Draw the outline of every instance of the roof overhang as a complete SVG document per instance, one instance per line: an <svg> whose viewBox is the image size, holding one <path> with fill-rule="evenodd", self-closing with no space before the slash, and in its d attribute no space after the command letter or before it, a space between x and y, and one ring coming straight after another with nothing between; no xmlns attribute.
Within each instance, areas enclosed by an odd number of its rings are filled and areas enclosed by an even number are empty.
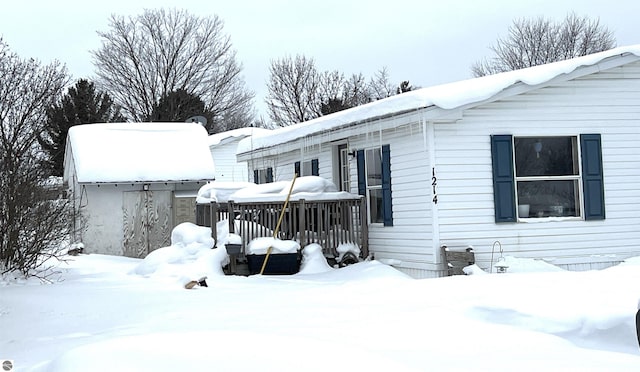
<svg viewBox="0 0 640 372"><path fill-rule="evenodd" d="M454 122L461 119L465 110L527 92L635 62L640 60L640 46L620 48L574 59L491 76L463 81L429 88L425 88L425 102L440 102L413 106L399 110L391 109L382 114L366 115L376 105L382 105L384 100L401 99L412 92L407 93L347 110L345 115L341 112L274 131L264 138L279 138L275 141L261 141L260 137L254 136L250 147L242 146L245 140L241 141L237 155L238 160L243 161L250 160L253 154L270 155L296 148L293 144L304 138L306 142L315 143L308 138L320 138L323 143L345 138L353 133L352 128L375 123L381 129L394 126L397 120L387 120L417 116L421 120L432 122ZM461 104L452 104L457 94L470 96L465 100L461 100ZM470 89L476 89L482 93L467 94ZM420 99L415 99L411 102L420 103ZM344 119L357 116L355 120ZM366 113L358 117L357 112ZM299 129L299 135L294 132ZM441 97L435 98L439 93Z"/></svg>

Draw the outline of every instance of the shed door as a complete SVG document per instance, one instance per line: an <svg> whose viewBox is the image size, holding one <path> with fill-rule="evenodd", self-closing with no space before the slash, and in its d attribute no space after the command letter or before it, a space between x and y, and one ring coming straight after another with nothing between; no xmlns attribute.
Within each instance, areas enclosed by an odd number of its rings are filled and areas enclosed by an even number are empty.
<svg viewBox="0 0 640 372"><path fill-rule="evenodd" d="M176 226L183 222L187 222L196 223L195 208L196 210L196 197L192 197L176 196L174 199L174 223Z"/></svg>
<svg viewBox="0 0 640 372"><path fill-rule="evenodd" d="M172 226L171 197L171 191L133 191L123 193L124 239L123 238L124 251L124 255L128 257L141 258L145 257L148 253L156 249L170 245L170 235Z"/></svg>

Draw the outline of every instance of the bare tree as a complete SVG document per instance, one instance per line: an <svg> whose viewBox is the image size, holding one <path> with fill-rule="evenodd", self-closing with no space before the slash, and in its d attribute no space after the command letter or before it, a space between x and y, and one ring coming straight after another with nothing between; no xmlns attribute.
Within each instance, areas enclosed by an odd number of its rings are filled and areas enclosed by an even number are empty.
<svg viewBox="0 0 640 372"><path fill-rule="evenodd" d="M46 111L57 99L68 82L66 68L57 62L44 66L32 59L23 60L9 50L8 46L0 38L0 191L0 274L16 270L26 275L37 275L45 257L52 256L59 257L62 240L68 235L66 214L68 210L68 203L63 199L51 200L47 193L46 168L43 155L38 146L38 136L46 127L47 118Z"/></svg>
<svg viewBox="0 0 640 372"><path fill-rule="evenodd" d="M268 93L266 101L269 117L277 126L285 126L313 119L321 116L320 107L321 96L319 90L319 84L320 76L315 66L314 60L298 54L295 58L286 57L272 61L270 67L270 79L267 85Z"/></svg>
<svg viewBox="0 0 640 372"><path fill-rule="evenodd" d="M584 17L579 17L572 13L566 16L562 22L558 23L542 17L535 19L521 19L515 20L509 29L509 34L507 38L499 38L494 46L489 48L496 54L493 58L476 62L472 67L472 72L476 77L524 68L568 59L611 49L616 45L612 32L600 24L598 19L594 20Z"/></svg>
<svg viewBox="0 0 640 372"><path fill-rule="evenodd" d="M368 103L372 101L372 95L370 87L362 73L352 74L350 78L346 80L344 87L345 98L351 107L362 105Z"/></svg>
<svg viewBox="0 0 640 372"><path fill-rule="evenodd" d="M322 113L325 115L361 105L371 102L374 98L376 89L380 88L377 82L384 81L383 85L385 88L379 91L385 91L380 95L389 96L396 93L391 90L391 85L387 85L388 79L388 75L385 68L383 73L377 77L384 76L381 80L372 80L368 83L362 73L353 74L347 79L336 71L329 73L324 73L321 85L321 91L324 92L322 96Z"/></svg>
<svg viewBox="0 0 640 372"><path fill-rule="evenodd" d="M362 73L353 74L347 79L344 74L336 70L320 72L316 69L314 60L298 54L295 58L287 57L278 60L272 61L270 69L270 79L268 85L268 95L266 101L270 119L278 126L286 126L305 121L368 103L374 100L386 98L413 89L407 80L398 85L390 83L389 70L384 66L368 82Z"/></svg>
<svg viewBox="0 0 640 372"><path fill-rule="evenodd" d="M110 32L98 32L102 39L102 48L92 52L99 80L103 87L126 112L130 120L141 121L151 116L153 107L172 92L182 90L203 100L209 113L213 115L213 122L218 122L232 113L235 118L242 112L250 120L253 115L252 101L254 94L246 89L241 73L242 68L238 62L229 37L223 33L223 21L217 17L197 17L183 10L146 10L139 16L126 18L115 15L110 16ZM250 125L251 120L245 124Z"/></svg>
<svg viewBox="0 0 640 372"><path fill-rule="evenodd" d="M323 72L319 75L319 82L318 84L319 94L322 100L342 98L345 81L344 74L336 70L331 71L327 71Z"/></svg>
<svg viewBox="0 0 640 372"><path fill-rule="evenodd" d="M345 91L346 81L343 74L336 70L333 71L326 71L320 74L319 84L320 108L322 115L326 115L347 109L353 106L347 101Z"/></svg>
<svg viewBox="0 0 640 372"><path fill-rule="evenodd" d="M389 72L386 66L377 71L375 75L370 81L369 86L371 97L375 100L386 98L391 96L396 93L396 88L390 81Z"/></svg>

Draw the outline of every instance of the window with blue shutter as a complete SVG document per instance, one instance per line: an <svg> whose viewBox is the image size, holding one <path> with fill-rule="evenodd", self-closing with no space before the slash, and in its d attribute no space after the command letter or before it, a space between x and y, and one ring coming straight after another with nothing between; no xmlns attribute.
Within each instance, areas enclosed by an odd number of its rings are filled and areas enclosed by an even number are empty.
<svg viewBox="0 0 640 372"><path fill-rule="evenodd" d="M319 176L319 163L318 159L313 159L311 160L302 162L298 161L294 163L294 172L299 176Z"/></svg>
<svg viewBox="0 0 640 372"><path fill-rule="evenodd" d="M391 168L390 145L382 145L382 183L383 205L383 220L384 226L393 226L392 209L391 179Z"/></svg>
<svg viewBox="0 0 640 372"><path fill-rule="evenodd" d="M392 198L391 189L390 145L382 145L384 146L365 150L359 150L356 152L358 183L358 194L366 196L367 200L369 219L370 223L381 223L385 226L393 226Z"/></svg>
<svg viewBox="0 0 640 372"><path fill-rule="evenodd" d="M584 220L600 220L605 218L605 207L601 141L600 134L585 134L578 136L533 136L513 137L509 135L496 135L491 137L495 214L495 222L514 222L519 219L540 218L584 218Z"/></svg>
<svg viewBox="0 0 640 372"><path fill-rule="evenodd" d="M513 160L513 143L511 135L491 135L491 146L494 194L494 204L495 222L500 223L517 221L516 220L515 186Z"/></svg>
<svg viewBox="0 0 640 372"><path fill-rule="evenodd" d="M265 169L254 170L254 183L259 184L269 183L273 182L273 167L269 167Z"/></svg>
<svg viewBox="0 0 640 372"><path fill-rule="evenodd" d="M270 183L273 182L273 169L272 167L268 167L266 171L266 183Z"/></svg>
<svg viewBox="0 0 640 372"><path fill-rule="evenodd" d="M599 134L582 134L580 138L582 154L582 175L584 198L584 216L585 220L600 220L605 219L604 182L603 178L602 161L601 138Z"/></svg>
<svg viewBox="0 0 640 372"><path fill-rule="evenodd" d="M366 194L366 184L365 161L365 157L364 150L358 150L356 153L357 164L358 184L358 194L365 196Z"/></svg>

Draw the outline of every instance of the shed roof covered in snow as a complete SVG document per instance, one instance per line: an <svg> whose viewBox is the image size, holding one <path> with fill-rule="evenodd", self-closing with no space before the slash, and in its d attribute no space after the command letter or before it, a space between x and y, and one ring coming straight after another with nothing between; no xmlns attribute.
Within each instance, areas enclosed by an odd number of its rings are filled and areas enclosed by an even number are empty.
<svg viewBox="0 0 640 372"><path fill-rule="evenodd" d="M270 147L315 134L334 130L365 121L370 121L385 117L427 108L451 110L478 104L498 96L502 92L510 88L520 86L532 89L563 75L569 75L579 70L585 74L596 72L602 67L613 67L640 60L640 44L631 46L621 47L598 53L563 61L492 75L445 84L419 89L363 105L305 122L274 130L264 135L255 135L240 142L237 150L239 154ZM605 66L599 66L608 62L612 63Z"/></svg>
<svg viewBox="0 0 640 372"><path fill-rule="evenodd" d="M78 183L115 183L197 181L214 179L214 167L207 141L207 132L201 125L188 123L104 123L72 126L69 130L65 157L72 156Z"/></svg>
<svg viewBox="0 0 640 372"><path fill-rule="evenodd" d="M254 135L266 135L271 131L263 128L248 127L244 127L214 134L208 137L208 142L210 146L214 146L223 143L227 142L233 139L242 139Z"/></svg>

